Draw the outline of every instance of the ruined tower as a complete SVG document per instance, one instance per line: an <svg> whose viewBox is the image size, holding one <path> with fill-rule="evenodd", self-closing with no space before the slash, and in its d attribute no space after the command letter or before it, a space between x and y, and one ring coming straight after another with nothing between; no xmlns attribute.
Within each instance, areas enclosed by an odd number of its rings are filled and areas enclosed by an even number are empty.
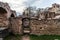
<svg viewBox="0 0 60 40"><path fill-rule="evenodd" d="M6 3L0 2L0 27L6 27L4 28L8 27L9 23L9 21L8 21L11 14L11 10L8 4L9 3Z"/></svg>

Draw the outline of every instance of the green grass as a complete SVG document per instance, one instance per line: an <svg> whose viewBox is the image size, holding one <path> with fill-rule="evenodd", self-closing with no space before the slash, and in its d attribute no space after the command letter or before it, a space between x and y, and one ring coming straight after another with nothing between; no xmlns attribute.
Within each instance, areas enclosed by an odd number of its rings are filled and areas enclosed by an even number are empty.
<svg viewBox="0 0 60 40"><path fill-rule="evenodd" d="M30 40L53 40L57 39L60 40L60 35L39 35L41 36L34 35L30 35Z"/></svg>
<svg viewBox="0 0 60 40"><path fill-rule="evenodd" d="M39 35L41 36L33 35L28 35L30 36L30 40L53 40L57 39L60 40L60 35ZM21 40L21 36L23 35L9 35L5 37L4 40Z"/></svg>

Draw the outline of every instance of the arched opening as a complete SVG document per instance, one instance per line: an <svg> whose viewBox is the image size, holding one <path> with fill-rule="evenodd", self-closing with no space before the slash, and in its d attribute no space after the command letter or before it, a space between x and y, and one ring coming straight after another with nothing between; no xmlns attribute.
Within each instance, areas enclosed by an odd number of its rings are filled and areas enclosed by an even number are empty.
<svg viewBox="0 0 60 40"><path fill-rule="evenodd" d="M23 17L22 22L23 34L30 34L30 19L28 18L24 18Z"/></svg>
<svg viewBox="0 0 60 40"><path fill-rule="evenodd" d="M15 17L13 13L12 12L11 17Z"/></svg>
<svg viewBox="0 0 60 40"><path fill-rule="evenodd" d="M23 18L25 19L22 19L23 24L22 24L25 28L29 28L29 19L27 18Z"/></svg>
<svg viewBox="0 0 60 40"><path fill-rule="evenodd" d="M0 7L0 14L7 13L7 12L4 8Z"/></svg>
<svg viewBox="0 0 60 40"><path fill-rule="evenodd" d="M7 17L7 10L3 9L5 8L0 7L0 20L1 18L4 19Z"/></svg>

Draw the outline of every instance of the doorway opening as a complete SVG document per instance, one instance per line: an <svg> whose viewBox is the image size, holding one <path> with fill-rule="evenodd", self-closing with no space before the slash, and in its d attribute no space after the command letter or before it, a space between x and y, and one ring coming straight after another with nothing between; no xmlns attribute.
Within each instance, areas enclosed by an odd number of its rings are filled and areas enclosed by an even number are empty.
<svg viewBox="0 0 60 40"><path fill-rule="evenodd" d="M13 13L12 12L11 17L15 17Z"/></svg>
<svg viewBox="0 0 60 40"><path fill-rule="evenodd" d="M30 22L29 18L23 18L22 21L23 33L24 34L30 34Z"/></svg>
<svg viewBox="0 0 60 40"><path fill-rule="evenodd" d="M7 12L4 8L0 7L0 14L7 13Z"/></svg>

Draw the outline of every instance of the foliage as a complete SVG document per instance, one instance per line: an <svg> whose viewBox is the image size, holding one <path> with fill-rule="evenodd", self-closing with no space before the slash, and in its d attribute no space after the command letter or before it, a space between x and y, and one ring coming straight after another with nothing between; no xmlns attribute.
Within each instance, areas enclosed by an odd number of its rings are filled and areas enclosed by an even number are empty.
<svg viewBox="0 0 60 40"><path fill-rule="evenodd" d="M41 36L34 35L30 35L30 40L60 40L60 35L39 35Z"/></svg>

